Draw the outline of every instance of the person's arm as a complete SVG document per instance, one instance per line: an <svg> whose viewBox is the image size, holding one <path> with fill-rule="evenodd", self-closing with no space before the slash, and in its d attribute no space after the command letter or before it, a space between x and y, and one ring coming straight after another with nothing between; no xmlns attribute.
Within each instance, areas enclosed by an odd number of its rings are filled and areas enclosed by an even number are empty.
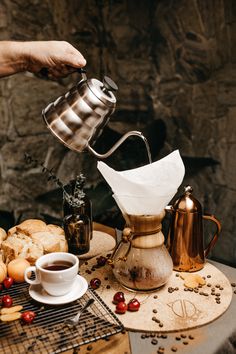
<svg viewBox="0 0 236 354"><path fill-rule="evenodd" d="M81 53L69 43L64 41L42 41L24 42L4 41L0 41L0 77L8 76L19 72L28 71L34 73L38 73L43 68L48 69L49 76L54 77L62 77L67 75L79 68L86 65L86 61Z"/></svg>

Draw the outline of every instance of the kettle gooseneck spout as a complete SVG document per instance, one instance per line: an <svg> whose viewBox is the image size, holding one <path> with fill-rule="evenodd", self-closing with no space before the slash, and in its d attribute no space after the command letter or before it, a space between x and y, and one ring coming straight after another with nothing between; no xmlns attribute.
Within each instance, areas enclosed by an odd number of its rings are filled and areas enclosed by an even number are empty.
<svg viewBox="0 0 236 354"><path fill-rule="evenodd" d="M137 136L143 140L145 144L147 151L149 161L151 164L151 154L149 146L147 142L147 140L144 136L140 131L130 131L126 133L104 154L100 154L93 149L89 144L87 147L87 149L94 155L98 158L100 159L104 159L110 156L126 139L131 136Z"/></svg>

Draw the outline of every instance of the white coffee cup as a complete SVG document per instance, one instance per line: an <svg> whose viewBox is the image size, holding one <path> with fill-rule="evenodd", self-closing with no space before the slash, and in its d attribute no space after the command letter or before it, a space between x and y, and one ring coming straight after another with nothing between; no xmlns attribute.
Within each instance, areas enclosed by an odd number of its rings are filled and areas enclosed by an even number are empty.
<svg viewBox="0 0 236 354"><path fill-rule="evenodd" d="M35 266L31 266L26 269L24 275L26 282L33 285L40 284L43 288L49 295L56 296L62 296L70 292L77 277L78 272L79 268L79 262L78 258L74 255L70 253L60 252L56 252L54 253L50 253L40 257L36 262ZM67 268L62 270L58 270L46 269L55 267L60 268L59 264L70 266ZM35 280L28 279L28 273L35 272Z"/></svg>

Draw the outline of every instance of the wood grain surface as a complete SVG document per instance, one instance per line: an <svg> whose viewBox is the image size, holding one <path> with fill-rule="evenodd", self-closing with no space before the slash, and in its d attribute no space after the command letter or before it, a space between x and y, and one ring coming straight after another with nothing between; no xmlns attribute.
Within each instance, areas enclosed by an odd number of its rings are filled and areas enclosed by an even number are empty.
<svg viewBox="0 0 236 354"><path fill-rule="evenodd" d="M200 326L212 321L224 313L230 304L232 297L232 291L231 286L226 276L214 266L207 262L205 266L198 274L205 277L207 284L198 289L197 294L193 291L185 291L184 281L174 272L166 285L154 292L140 293L141 292L134 293L122 287L116 280L109 265L92 270L92 266L96 264L96 259L91 259L80 268L81 275L85 277L88 282L95 277L99 278L102 283L99 289L96 290L106 304L115 312L115 306L112 302L114 294L118 291L124 291L126 302L135 297L140 301L141 306L138 312L127 312L121 315L117 315L126 329L135 330L164 332L184 330ZM179 289L172 292L168 292L170 287ZM211 295L211 288L215 288L215 295ZM215 302L219 298L221 302ZM152 320L155 316L156 320Z"/></svg>

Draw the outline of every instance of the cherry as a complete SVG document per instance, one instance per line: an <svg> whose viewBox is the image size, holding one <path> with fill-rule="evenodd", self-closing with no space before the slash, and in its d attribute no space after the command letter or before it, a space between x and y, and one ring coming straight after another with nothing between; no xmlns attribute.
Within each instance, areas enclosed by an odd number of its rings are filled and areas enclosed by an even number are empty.
<svg viewBox="0 0 236 354"><path fill-rule="evenodd" d="M2 305L3 307L7 307L7 308L11 307L13 303L13 298L12 300L11 296L7 295L4 295L2 298Z"/></svg>
<svg viewBox="0 0 236 354"><path fill-rule="evenodd" d="M97 265L100 267L104 266L106 264L107 260L107 258L102 256L101 256L97 258Z"/></svg>
<svg viewBox="0 0 236 354"><path fill-rule="evenodd" d="M125 300L124 293L122 292L116 292L114 295L113 299L113 303L116 304L120 302L125 302Z"/></svg>
<svg viewBox="0 0 236 354"><path fill-rule="evenodd" d="M93 278L92 280L91 278L90 285L94 290L99 288L101 284L101 280L98 278Z"/></svg>
<svg viewBox="0 0 236 354"><path fill-rule="evenodd" d="M6 277L3 282L4 287L7 289L8 289L13 285L14 281L12 277Z"/></svg>
<svg viewBox="0 0 236 354"><path fill-rule="evenodd" d="M118 314L124 314L127 310L128 307L127 304L123 301L119 302L118 302L116 306L116 311L114 311Z"/></svg>
<svg viewBox="0 0 236 354"><path fill-rule="evenodd" d="M32 323L36 315L33 311L26 311L22 313L21 318L23 322L28 324Z"/></svg>
<svg viewBox="0 0 236 354"><path fill-rule="evenodd" d="M3 284L0 284L0 293L3 289Z"/></svg>
<svg viewBox="0 0 236 354"><path fill-rule="evenodd" d="M128 304L128 310L131 311L138 311L140 307L140 302L135 298L134 298L130 300Z"/></svg>

